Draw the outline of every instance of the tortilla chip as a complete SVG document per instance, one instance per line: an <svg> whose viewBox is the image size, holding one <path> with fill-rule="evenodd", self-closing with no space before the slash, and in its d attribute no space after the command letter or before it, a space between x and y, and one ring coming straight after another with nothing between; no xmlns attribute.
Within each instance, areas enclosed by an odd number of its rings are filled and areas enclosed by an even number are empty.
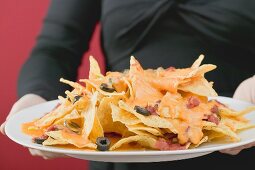
<svg viewBox="0 0 255 170"><path fill-rule="evenodd" d="M236 120L235 118L227 117L222 117L221 120L222 123L230 128L234 131L247 129L255 127L255 125L245 121L246 122L239 121L241 120Z"/></svg>
<svg viewBox="0 0 255 170"><path fill-rule="evenodd" d="M134 75L139 72L143 72L143 69L139 62L136 60L134 56L131 56L130 61L130 69L129 73L131 76Z"/></svg>
<svg viewBox="0 0 255 170"><path fill-rule="evenodd" d="M217 68L218 67L212 64L205 64L199 67L199 68L195 70L195 75L193 75L197 77L200 76L204 76L204 74L213 70Z"/></svg>
<svg viewBox="0 0 255 170"><path fill-rule="evenodd" d="M212 89L212 84L209 83L205 78L201 77L200 77L198 78L197 78L185 84L182 84L178 86L178 89L186 92L190 92L194 94L196 94L200 96L217 96L217 94L213 88Z"/></svg>
<svg viewBox="0 0 255 170"><path fill-rule="evenodd" d="M147 136L153 138L155 138L155 136L148 132L140 130L130 129L132 130L129 129L131 133L132 131L133 135L129 135L131 136L135 135L142 136Z"/></svg>
<svg viewBox="0 0 255 170"><path fill-rule="evenodd" d="M205 55L201 54L196 61L192 64L191 68L196 69L197 67L198 69L201 64L204 58L204 56Z"/></svg>
<svg viewBox="0 0 255 170"><path fill-rule="evenodd" d="M64 145L69 143L67 142L62 140L58 140L51 137L47 137L49 138L42 143L42 144L46 146L55 145Z"/></svg>
<svg viewBox="0 0 255 170"><path fill-rule="evenodd" d="M60 78L60 82L67 84L72 87L78 91L80 92L78 93L83 93L81 92L86 91L85 87L84 87L80 84L79 83L70 81L63 78Z"/></svg>
<svg viewBox="0 0 255 170"><path fill-rule="evenodd" d="M248 107L241 111L235 111L225 107L220 107L219 110L219 114L221 115L228 116L232 116L236 117L238 116L242 116L253 111L255 111L255 106L251 106L249 107Z"/></svg>
<svg viewBox="0 0 255 170"><path fill-rule="evenodd" d="M94 79L101 78L105 77L101 74L101 71L98 63L93 56L90 56L89 58L90 64L89 75L89 79Z"/></svg>
<svg viewBox="0 0 255 170"><path fill-rule="evenodd" d="M155 136L163 136L162 131L158 128L153 128L145 125L141 123L140 124L130 125L126 125L130 131L136 133L133 131L144 131L149 133Z"/></svg>
<svg viewBox="0 0 255 170"><path fill-rule="evenodd" d="M122 123L113 121L112 116L112 110L110 105L113 104L117 104L120 97L118 96L112 96L110 97L103 97L100 102L97 112L97 115L104 131L104 132L108 133L109 132L113 132L124 135L122 134L126 133L127 129Z"/></svg>
<svg viewBox="0 0 255 170"><path fill-rule="evenodd" d="M82 119L81 115L80 115L76 109L73 109L70 114L65 115L62 119L57 120L54 124L59 124L63 125L65 120L71 120L78 119Z"/></svg>
<svg viewBox="0 0 255 170"><path fill-rule="evenodd" d="M188 74L189 75L185 77L188 78L190 78L196 76L202 76L207 72L214 70L216 67L215 65L211 64L207 64L201 65L202 62L204 58L204 55L201 54L198 58L193 64L191 67L192 71Z"/></svg>
<svg viewBox="0 0 255 170"><path fill-rule="evenodd" d="M81 79L80 82L83 82L87 84L85 85L89 85L95 88L97 91L105 96L123 96L127 93L123 92L119 93L115 92L109 93L111 92L106 92L100 89L98 85L94 83L90 80L86 79Z"/></svg>
<svg viewBox="0 0 255 170"><path fill-rule="evenodd" d="M128 81L126 77L123 77L123 81L127 84L129 91L130 96L129 97L130 100L133 100L135 96L134 95L134 91L132 87L130 82Z"/></svg>
<svg viewBox="0 0 255 170"><path fill-rule="evenodd" d="M104 132L99 120L97 116L98 115L95 115L93 127L89 136L89 139L93 142L95 143L97 138L99 137L103 137L104 136Z"/></svg>
<svg viewBox="0 0 255 170"><path fill-rule="evenodd" d="M91 102L88 107L88 109L81 112L81 116L82 114L84 118L84 123L82 133L82 135L88 137L90 134L93 128L95 120L96 108L97 99L98 95L98 92L95 92L91 98Z"/></svg>
<svg viewBox="0 0 255 170"><path fill-rule="evenodd" d="M204 136L200 141L199 143L194 146L190 147L193 148L197 148L198 147L202 144L208 141L208 136Z"/></svg>
<svg viewBox="0 0 255 170"><path fill-rule="evenodd" d="M116 149L121 147L122 145L127 144L132 142L136 142L140 144L142 146L148 148L153 148L151 149L155 148L156 140L157 139L146 136L140 136L136 135L138 136L132 136L125 138L123 138L113 145L110 149L110 151L116 150Z"/></svg>
<svg viewBox="0 0 255 170"><path fill-rule="evenodd" d="M240 141L240 139L237 134L233 131L227 126L221 123L219 125L210 127L204 127L204 129L209 130L210 130L220 133L224 134L224 135L229 137L233 140L231 141Z"/></svg>
<svg viewBox="0 0 255 170"><path fill-rule="evenodd" d="M207 121L203 121L202 124L204 128L205 126L205 129L211 129L211 127L213 127L217 126L215 123Z"/></svg>
<svg viewBox="0 0 255 170"><path fill-rule="evenodd" d="M177 131L174 127L172 123L168 118L168 120L155 115L144 116L138 113L132 108L124 102L123 101L119 101L119 106L120 108L125 110L131 113L137 117L137 118L141 120L141 122L148 126L152 127L161 128L169 128L173 133L177 133Z"/></svg>
<svg viewBox="0 0 255 170"><path fill-rule="evenodd" d="M73 109L73 105L71 105L67 102L65 103L63 103L59 106L53 110L52 111L41 118L39 120L35 121L34 125L40 127L45 127L49 126L56 120L61 118L70 113Z"/></svg>
<svg viewBox="0 0 255 170"><path fill-rule="evenodd" d="M126 125L134 125L142 122L140 121L142 120L140 120L135 116L131 113L125 110L121 109L115 105L113 104L111 104L111 108L112 112L111 113L112 119L115 123L117 121L122 123Z"/></svg>
<svg viewBox="0 0 255 170"><path fill-rule="evenodd" d="M46 132L46 135L57 140L71 144L79 148L87 148L96 149L96 144L93 143L86 138L82 136L69 131L70 130L63 129L65 130L62 130Z"/></svg>
<svg viewBox="0 0 255 170"><path fill-rule="evenodd" d="M205 132L204 130L204 135L207 136L208 136L208 142L210 142L217 139L221 138L225 136L224 134L213 131L209 130L211 131L206 130Z"/></svg>

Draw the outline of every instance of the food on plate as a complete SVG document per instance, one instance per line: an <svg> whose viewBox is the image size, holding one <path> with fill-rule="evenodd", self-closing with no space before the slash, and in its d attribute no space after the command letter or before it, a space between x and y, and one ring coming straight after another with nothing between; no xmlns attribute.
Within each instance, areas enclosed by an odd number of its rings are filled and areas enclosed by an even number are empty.
<svg viewBox="0 0 255 170"><path fill-rule="evenodd" d="M22 125L23 132L33 137L35 143L44 145L71 146L82 149L86 149L102 151L133 150L180 150L198 147L205 142L210 142L217 139L232 142L239 141L238 132L242 130L255 127L243 116L255 110L254 106L241 111L235 111L219 101L207 98L218 95L213 88L213 83L206 80L204 74L215 69L216 65L206 64L200 65L204 57L201 54L191 67L179 69L173 67L152 69L144 69L133 56L130 60L130 69L123 72L107 72L105 76L101 72L97 61L92 57L90 57L90 70L88 79L81 79L80 83L67 80L61 78L60 81L73 87L73 91L65 91L66 97L59 96L59 103L53 110L42 117Z"/></svg>

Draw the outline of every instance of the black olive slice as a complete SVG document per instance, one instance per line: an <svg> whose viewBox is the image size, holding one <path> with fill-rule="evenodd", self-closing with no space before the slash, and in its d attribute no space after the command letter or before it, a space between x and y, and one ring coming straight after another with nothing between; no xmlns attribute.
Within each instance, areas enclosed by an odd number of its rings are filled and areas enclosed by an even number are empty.
<svg viewBox="0 0 255 170"><path fill-rule="evenodd" d="M105 151L109 150L110 144L110 140L106 137L98 137L96 141L97 149L97 150L101 151Z"/></svg>
<svg viewBox="0 0 255 170"><path fill-rule="evenodd" d="M106 83L102 83L100 86L100 89L106 92L107 92L111 93L115 91L115 89L114 88L110 88Z"/></svg>
<svg viewBox="0 0 255 170"><path fill-rule="evenodd" d="M149 116L151 113L145 108L139 106L135 106L134 109L136 112L145 116Z"/></svg>
<svg viewBox="0 0 255 170"><path fill-rule="evenodd" d="M81 97L82 99L82 96L80 95L78 95L74 97L74 99L73 103L77 102L77 100L78 102Z"/></svg>
<svg viewBox="0 0 255 170"><path fill-rule="evenodd" d="M39 137L34 137L33 140L34 143L41 144L49 137L46 135L44 135Z"/></svg>

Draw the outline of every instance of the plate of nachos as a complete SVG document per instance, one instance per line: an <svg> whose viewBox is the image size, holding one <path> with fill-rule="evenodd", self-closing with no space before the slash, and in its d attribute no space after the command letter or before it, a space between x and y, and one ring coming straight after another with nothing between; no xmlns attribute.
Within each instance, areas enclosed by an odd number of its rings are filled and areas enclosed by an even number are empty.
<svg viewBox="0 0 255 170"><path fill-rule="evenodd" d="M189 68L170 68L144 69L138 61L132 56L130 60L130 68L122 72L107 72L104 76L101 72L98 63L94 58L90 56L90 70L88 78L74 82L61 78L60 82L70 85L74 89L65 91L66 96L59 96L58 100L50 101L24 109L10 118L7 122L5 129L8 137L15 142L24 146L45 151L60 153L76 158L96 161L115 162L154 162L180 160L201 156L220 150L241 146L255 141L255 134L253 129L255 125L255 105L226 97L218 96L213 87L213 83L208 81L204 76L207 72L214 70L216 66L212 64L201 64L205 56L201 55Z"/></svg>

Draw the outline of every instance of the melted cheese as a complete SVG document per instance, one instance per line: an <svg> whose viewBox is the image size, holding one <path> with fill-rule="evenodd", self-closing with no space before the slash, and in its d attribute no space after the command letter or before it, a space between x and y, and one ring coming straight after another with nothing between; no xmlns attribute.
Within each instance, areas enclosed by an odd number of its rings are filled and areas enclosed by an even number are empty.
<svg viewBox="0 0 255 170"><path fill-rule="evenodd" d="M21 128L23 133L24 133L30 136L34 137L38 137L43 135L44 134L44 130L39 128L34 125L34 122L30 122L22 124L22 127Z"/></svg>

